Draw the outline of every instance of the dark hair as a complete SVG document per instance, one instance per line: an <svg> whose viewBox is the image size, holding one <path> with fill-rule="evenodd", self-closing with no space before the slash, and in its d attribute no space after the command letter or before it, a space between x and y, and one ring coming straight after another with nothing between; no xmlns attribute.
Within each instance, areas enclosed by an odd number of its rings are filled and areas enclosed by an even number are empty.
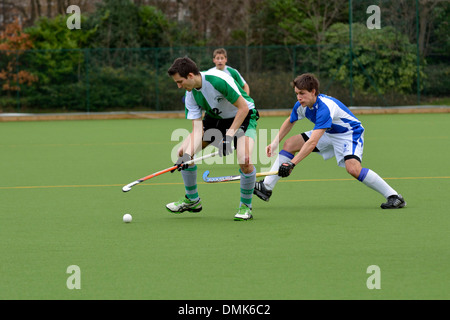
<svg viewBox="0 0 450 320"><path fill-rule="evenodd" d="M186 57L182 57L184 58L178 58L174 61L172 65L168 70L169 77L170 76L172 76L178 73L181 77L187 78L188 74L192 72L195 76L196 75L200 74L199 70L197 66L194 61Z"/></svg>
<svg viewBox="0 0 450 320"><path fill-rule="evenodd" d="M319 93L319 85L320 85L319 81L316 77L316 76L310 73L306 73L297 77L293 80L292 85L295 89L295 87L300 90L306 90L310 92L311 92L314 88L316 97Z"/></svg>

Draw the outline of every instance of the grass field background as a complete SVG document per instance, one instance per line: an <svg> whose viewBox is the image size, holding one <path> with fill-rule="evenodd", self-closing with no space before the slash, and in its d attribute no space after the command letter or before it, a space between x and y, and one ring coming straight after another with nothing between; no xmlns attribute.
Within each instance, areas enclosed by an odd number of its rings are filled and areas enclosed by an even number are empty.
<svg viewBox="0 0 450 320"><path fill-rule="evenodd" d="M183 198L184 190L180 173L165 174L136 186L128 194L121 191L123 185L172 165L171 151L179 142L170 140L175 128L191 128L190 122L182 119L25 122L0 123L1 178L0 183L0 299L296 299L450 299L450 222L448 193L450 189L450 114L416 114L411 115L373 115L359 116L366 128L363 166L373 169L405 197L408 207L401 210L381 210L382 196L350 177L333 159L326 161L314 154L297 166L291 176L280 180L269 203L253 198L254 221L233 222L239 203L239 183L204 184L201 178L203 171L210 170L212 176L238 174L236 164L214 165L200 164L198 172L199 192L205 209L197 214L171 215L165 209L165 204ZM78 265L81 271L81 290L69 290L66 285L69 265ZM368 290L366 283L368 278L367 267L378 265L381 272L381 289ZM275 117L259 119L258 129L278 129L284 119ZM292 130L297 133L312 129L312 123L301 121ZM122 215L131 213L134 220L129 224L122 223ZM257 171L264 166L258 162Z"/></svg>

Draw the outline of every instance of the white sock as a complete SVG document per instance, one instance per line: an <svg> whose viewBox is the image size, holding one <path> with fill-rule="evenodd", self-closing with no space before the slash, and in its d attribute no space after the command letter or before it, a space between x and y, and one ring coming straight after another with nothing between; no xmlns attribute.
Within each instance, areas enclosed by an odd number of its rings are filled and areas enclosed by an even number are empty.
<svg viewBox="0 0 450 320"><path fill-rule="evenodd" d="M284 150L281 150L277 157L277 158L270 171L278 171L279 168L281 164L289 161L293 159L294 155ZM264 182L265 187L269 190L273 190L277 182L278 182L281 177L277 175L273 175L265 177Z"/></svg>
<svg viewBox="0 0 450 320"><path fill-rule="evenodd" d="M386 198L387 198L392 195L398 195L398 193L383 180L378 174L371 170L364 167L361 171L360 175L357 179L367 186L373 189L381 194Z"/></svg>

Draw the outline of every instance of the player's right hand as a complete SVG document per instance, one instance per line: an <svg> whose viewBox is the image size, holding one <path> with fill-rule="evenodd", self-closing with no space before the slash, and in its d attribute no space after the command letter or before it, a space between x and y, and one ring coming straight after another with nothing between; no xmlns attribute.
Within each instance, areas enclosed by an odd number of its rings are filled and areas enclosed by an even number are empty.
<svg viewBox="0 0 450 320"><path fill-rule="evenodd" d="M266 149L266 154L268 157L272 157L272 146L271 144L267 146Z"/></svg>
<svg viewBox="0 0 450 320"><path fill-rule="evenodd" d="M183 155L179 157L177 161L174 165L175 166L177 166L178 167L170 172L172 173L176 170L180 171L183 170L187 169L189 165L184 162L186 162L191 160L192 158L190 154L184 153Z"/></svg>
<svg viewBox="0 0 450 320"><path fill-rule="evenodd" d="M281 164L278 171L278 175L281 177L288 177L291 173L293 169L295 166L295 164L290 161L287 162L282 164Z"/></svg>
<svg viewBox="0 0 450 320"><path fill-rule="evenodd" d="M233 142L234 138L231 136L227 135L226 134L224 138L219 145L219 156L221 157L226 156L232 153L233 151Z"/></svg>
<svg viewBox="0 0 450 320"><path fill-rule="evenodd" d="M278 144L275 145L273 143L269 144L266 148L266 154L268 157L272 157L274 154L273 155L274 149L275 151L278 146Z"/></svg>

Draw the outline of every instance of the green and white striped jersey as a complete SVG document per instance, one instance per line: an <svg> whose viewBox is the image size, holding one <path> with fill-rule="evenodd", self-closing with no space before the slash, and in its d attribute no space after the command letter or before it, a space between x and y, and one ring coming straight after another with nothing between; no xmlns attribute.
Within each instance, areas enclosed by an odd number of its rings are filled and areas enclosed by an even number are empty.
<svg viewBox="0 0 450 320"><path fill-rule="evenodd" d="M254 102L236 82L233 78L224 72L216 69L212 69L205 72L200 72L202 79L202 87L199 89L194 89L190 92L186 92L185 103L186 119L197 119L202 117L202 110L204 110L208 116L218 119L227 119L234 118L238 111L237 107L233 105L241 95L246 102L249 110L255 108Z"/></svg>
<svg viewBox="0 0 450 320"><path fill-rule="evenodd" d="M246 83L245 79L242 76L239 72L238 70L226 65L224 69L225 70L221 70L229 75L243 88ZM215 67L212 68L208 70L220 70Z"/></svg>

